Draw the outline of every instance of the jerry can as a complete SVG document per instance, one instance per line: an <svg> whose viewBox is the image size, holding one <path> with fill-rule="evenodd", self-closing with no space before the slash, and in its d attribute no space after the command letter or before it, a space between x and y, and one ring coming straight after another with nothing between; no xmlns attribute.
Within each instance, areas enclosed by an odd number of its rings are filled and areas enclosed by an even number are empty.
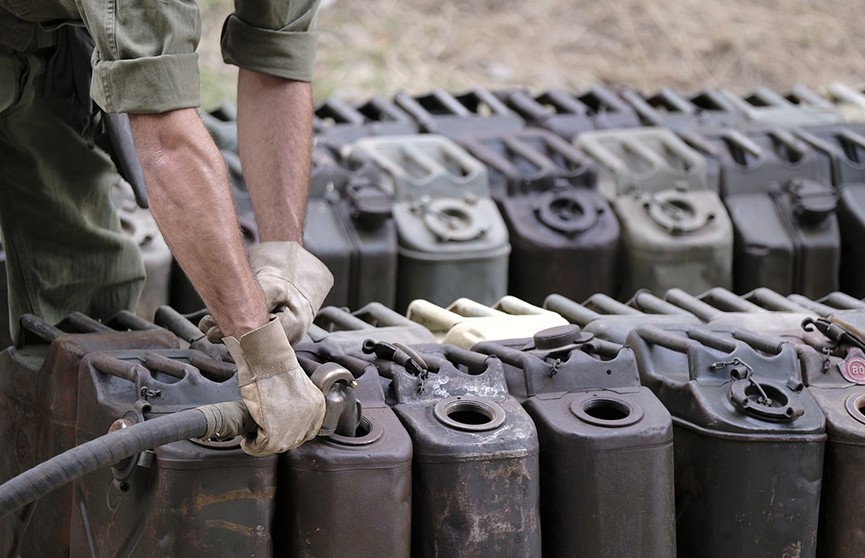
<svg viewBox="0 0 865 558"><path fill-rule="evenodd" d="M840 558L858 556L865 541L865 533L857 512L865 502L865 495L859 473L865 461L865 355L861 329L865 322L865 309L836 310L830 319L820 318L810 320L802 325L809 333L804 332L797 346L802 369L804 383L825 414L827 434L817 546L817 556Z"/></svg>
<svg viewBox="0 0 865 558"><path fill-rule="evenodd" d="M838 223L841 240L839 279L839 288L843 291L859 297L865 297L865 266L862 262L865 252L861 245L861 239L865 231L865 161L862 157L865 152L865 125L847 124L845 125L814 127L797 130L797 135L811 146L830 158L832 166L832 182L839 194L837 212Z"/></svg>
<svg viewBox="0 0 865 558"><path fill-rule="evenodd" d="M702 321L716 326L735 327L768 335L783 336L789 332L800 332L803 320L815 317L814 313L769 289L761 288L741 296L735 294L728 290L720 288L714 288L695 296L678 289L670 289L664 294L664 299L698 317Z"/></svg>
<svg viewBox="0 0 865 558"><path fill-rule="evenodd" d="M627 338L635 353L643 384L656 394L673 416L677 528L677 547L679 556L815 556L825 440L825 418L811 394L804 388L795 346L777 339L731 328L710 329L704 326L688 327L640 325Z"/></svg>
<svg viewBox="0 0 865 558"><path fill-rule="evenodd" d="M484 163L489 171L491 191L507 225L512 249L508 281L510 294L539 305L547 293L555 292L574 297L586 296L595 292L610 291L615 279L619 224L608 203L595 189L595 169L591 160L563 139L545 130L528 129L520 131L468 136L460 141L471 154Z"/></svg>
<svg viewBox="0 0 865 558"><path fill-rule="evenodd" d="M351 143L363 137L385 135L409 135L418 132L418 126L411 116L392 102L379 96L374 96L358 106L353 106L341 99L334 97L329 98L315 108L313 120L313 128L316 138L333 145L340 146Z"/></svg>
<svg viewBox="0 0 865 558"><path fill-rule="evenodd" d="M273 531L276 556L355 557L409 557L411 548L412 492L412 445L408 434L392 410L386 405L377 369L369 361L332 352L323 344L300 344L295 350L304 368L312 370L312 374L332 374L338 367L349 371L357 381L353 392L362 406L362 419L356 432L338 432L329 437L318 437L280 456L278 480L276 520ZM358 510L370 510L369 514L359 521ZM347 525L355 525L350 535L344 533Z"/></svg>
<svg viewBox="0 0 865 558"><path fill-rule="evenodd" d="M313 152L313 167L304 237L304 246L327 266L334 277L334 285L325 300L325 304L356 308L375 300L391 307L395 302L397 273L397 240L396 229L392 216L392 196L378 187L379 171L371 162L358 159L350 162L344 159L333 145L319 145Z"/></svg>
<svg viewBox="0 0 865 558"><path fill-rule="evenodd" d="M239 439L184 440L161 446L80 478L74 482L70 556L185 556L268 556L273 551L270 528L274 515L277 456L253 458L242 451ZM233 364L212 359L195 350L137 350L93 352L83 359L79 371L79 396L75 438L77 445L94 439L114 428L205 404L241 399Z"/></svg>
<svg viewBox="0 0 865 558"><path fill-rule="evenodd" d="M766 87L758 87L749 94L741 96L727 90L721 90L727 99L743 113L748 121L756 124L776 126L788 128L829 124L835 124L842 121L842 115L830 102L805 86L798 85L784 96Z"/></svg>
<svg viewBox="0 0 865 558"><path fill-rule="evenodd" d="M370 342L364 351L376 355L375 362L381 375L392 378L390 385L396 404L392 407L411 437L413 446L412 499L412 556L532 556L541 557L539 501L538 436L532 420L515 399L509 396L501 360L447 345L414 345L408 359L396 358L399 354L391 344Z"/></svg>
<svg viewBox="0 0 865 558"><path fill-rule="evenodd" d="M4 426L0 432L0 441L9 450L0 463L0 484L76 445L75 424L77 413L79 361L90 352L106 349L149 349L178 347L178 339L171 333L161 329L142 331L116 331L78 314L74 314L62 324L64 331L31 315L22 316L18 345L0 352L0 419ZM0 520L0 553L4 556L68 556L70 547L70 523L73 510L73 485L66 485Z"/></svg>
<svg viewBox="0 0 865 558"><path fill-rule="evenodd" d="M504 364L509 391L521 402L537 426L540 446L541 525L544 556L632 556L655 557L676 555L673 467L673 429L670 414L650 390L640 386L639 375L632 351L620 345L598 340L571 324L540 331L529 339L482 342L475 346L474 351L498 356Z"/></svg>
<svg viewBox="0 0 865 558"><path fill-rule="evenodd" d="M398 247L396 310L403 311L415 298L423 298L438 304L445 304L460 296L466 296L488 304L506 294L509 248L507 228L490 194L488 176L485 166L451 140L437 135L417 135L367 138L354 143L350 158L371 160L383 170L382 188L394 196L393 217L397 229Z"/></svg>
<svg viewBox="0 0 865 558"><path fill-rule="evenodd" d="M735 231L735 245L733 290L741 295L758 287L766 287L785 295L795 291L815 298L837 289L840 247L840 234L836 215L837 193L832 186L829 159L785 129L768 129L746 133L733 130L721 131L711 142L718 148L715 153L720 165L720 191L730 215Z"/></svg>
<svg viewBox="0 0 865 558"><path fill-rule="evenodd" d="M638 304L625 304L601 293L592 296L581 304L561 295L551 294L545 299L543 307L563 317L570 323L580 326L584 331L602 339L623 345L631 331L639 325L650 323L658 325L665 324L677 324L688 325L701 323L696 316L645 291L639 291L632 300L642 302L649 298L654 302L649 307Z"/></svg>
<svg viewBox="0 0 865 558"><path fill-rule="evenodd" d="M738 110L717 90L708 89L690 98L684 96L665 86L652 95L644 95L634 89L623 89L620 94L638 114L642 123L647 126L664 127L677 131L707 128L717 128L740 125L744 120L744 115Z"/></svg>
<svg viewBox="0 0 865 558"><path fill-rule="evenodd" d="M610 201L621 225L621 275L618 293L624 299L640 289L660 292L672 287L679 287L691 292L700 292L712 286L731 286L733 235L730 220L717 194L708 188L706 159L669 130L657 128L585 133L577 141L577 145L596 160L600 170L599 189Z"/></svg>
<svg viewBox="0 0 865 558"><path fill-rule="evenodd" d="M397 106L410 115L418 125L421 132L446 136L450 138L456 138L473 133L509 130L518 130L524 127L524 120L517 114L511 110L491 92L482 88L474 88L462 94L454 95L437 87L426 95L412 96L405 92L400 92L395 95L394 102Z"/></svg>
<svg viewBox="0 0 865 558"><path fill-rule="evenodd" d="M349 353L361 351L364 341L373 337L379 341L398 342L409 345L424 343L435 343L436 339L432 332L422 325L377 302L371 302L354 311L331 306L322 307L316 315L313 323L307 331L304 341L314 343L318 346L325 346L333 353Z"/></svg>
<svg viewBox="0 0 865 558"><path fill-rule="evenodd" d="M548 328L568 324L563 318L554 312L535 306L511 295L500 298L493 306L486 306L467 298L459 298L446 308L441 307L422 299L412 301L406 313L407 318L423 326L434 334L439 341L466 349L470 349L476 344L483 341L532 336L537 332Z"/></svg>

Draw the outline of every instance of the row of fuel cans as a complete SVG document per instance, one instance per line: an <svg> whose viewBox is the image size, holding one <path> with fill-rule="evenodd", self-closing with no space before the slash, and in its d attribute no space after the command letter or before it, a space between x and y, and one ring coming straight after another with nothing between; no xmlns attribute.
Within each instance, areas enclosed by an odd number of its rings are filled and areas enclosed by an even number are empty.
<svg viewBox="0 0 865 558"><path fill-rule="evenodd" d="M665 89L653 97L595 87L578 93L473 90L457 96L440 90L416 97L400 93L391 100L375 97L355 106L333 98L318 106L305 245L331 268L337 281L327 303L356 308L374 300L402 312L415 297L446 305L461 295L490 305L507 293L538 305L552 292L580 300L599 292L624 300L643 287L659 293L676 286L694 294L719 286L742 294L760 287L817 298L838 290L865 297L865 255L861 240L865 234L865 127L851 100L844 105L801 88L783 96L764 89L743 97L710 89L688 99ZM236 124L231 106L205 113L205 121L222 149L232 174L240 222L252 243L257 233L236 150ZM184 301L189 289L176 291L169 303L184 312L200 307L198 300Z"/></svg>
<svg viewBox="0 0 865 558"><path fill-rule="evenodd" d="M462 297L446 308L422 299L412 301L404 315L375 302L352 311L332 306L323 308L295 353L306 373L350 372L363 412L358 430L315 439L285 454L258 459L243 454L237 439L186 440L155 448L82 478L0 521L0 544L3 556L434 556L859 557L865 544L865 480L865 302L837 292L819 300L759 288L743 295L716 287L696 296L674 288L659 296L642 290L625 304L599 292L581 303L560 295L549 295L540 307L508 295L490 306ZM75 313L56 326L24 315L16 345L0 353L0 440L7 449L0 463L0 482L69 448L105 434L119 417L134 422L203 404L239 398L234 366L223 345L210 344L188 317L163 306L152 323L126 311L103 323Z"/></svg>

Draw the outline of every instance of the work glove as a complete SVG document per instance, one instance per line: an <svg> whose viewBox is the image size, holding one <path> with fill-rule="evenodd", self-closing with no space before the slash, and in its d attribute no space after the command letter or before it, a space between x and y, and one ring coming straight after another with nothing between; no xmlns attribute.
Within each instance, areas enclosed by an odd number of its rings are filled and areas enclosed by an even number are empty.
<svg viewBox="0 0 865 558"><path fill-rule="evenodd" d="M236 363L241 396L257 426L255 431L243 439L241 446L246 453L255 456L263 456L286 451L294 448L317 435L322 425L325 414L325 399L323 394L312 382L300 366L280 321L274 318L265 325L238 338L228 337L222 339Z"/></svg>
<svg viewBox="0 0 865 558"><path fill-rule="evenodd" d="M333 285L333 277L325 265L296 242L269 241L252 246L249 253L250 266L254 276L262 290L269 311L276 316L282 325L291 344L299 342L311 324L323 301ZM211 342L218 343L222 340L223 334L211 316L207 315L199 322L199 327Z"/></svg>

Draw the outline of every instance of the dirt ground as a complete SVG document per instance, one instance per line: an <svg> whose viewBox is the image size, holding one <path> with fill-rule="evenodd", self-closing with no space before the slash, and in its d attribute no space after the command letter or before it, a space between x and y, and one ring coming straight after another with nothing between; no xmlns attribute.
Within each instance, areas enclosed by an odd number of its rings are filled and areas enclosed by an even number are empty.
<svg viewBox="0 0 865 558"><path fill-rule="evenodd" d="M630 87L647 92L666 86L688 94L707 86L724 87L742 94L761 84L783 92L798 83L818 89L836 80L853 86L865 79L865 36L860 3L850 0L617 0L609 2L582 0L450 0L324 0L319 19L320 38L315 89L318 101L333 96L356 102L375 94L389 97L401 89L417 95L438 86L455 93L477 85L493 89L520 85L536 92L555 87L574 90L596 83ZM205 34L201 48L205 108L233 96L233 70L223 65L218 50L219 29L232 4L226 0L206 0L202 7Z"/></svg>

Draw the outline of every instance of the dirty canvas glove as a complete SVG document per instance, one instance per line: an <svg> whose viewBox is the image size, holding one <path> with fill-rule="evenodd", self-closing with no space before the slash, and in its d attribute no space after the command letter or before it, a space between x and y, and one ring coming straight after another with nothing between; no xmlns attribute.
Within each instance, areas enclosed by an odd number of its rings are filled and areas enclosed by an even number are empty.
<svg viewBox="0 0 865 558"><path fill-rule="evenodd" d="M242 441L242 448L248 455L261 456L287 451L316 436L322 424L325 413L325 398L301 368L280 322L275 318L265 325L240 337L225 337L223 340L237 365L238 380L242 398L258 427L256 431Z"/></svg>
<svg viewBox="0 0 865 558"><path fill-rule="evenodd" d="M299 342L309 327L333 284L333 278L327 267L313 255L296 242L270 241L251 246L249 256L251 270L263 292L269 313L274 313L282 324L288 338L292 344ZM223 334L209 314L199 322L199 327L211 342L216 343L221 341Z"/></svg>

